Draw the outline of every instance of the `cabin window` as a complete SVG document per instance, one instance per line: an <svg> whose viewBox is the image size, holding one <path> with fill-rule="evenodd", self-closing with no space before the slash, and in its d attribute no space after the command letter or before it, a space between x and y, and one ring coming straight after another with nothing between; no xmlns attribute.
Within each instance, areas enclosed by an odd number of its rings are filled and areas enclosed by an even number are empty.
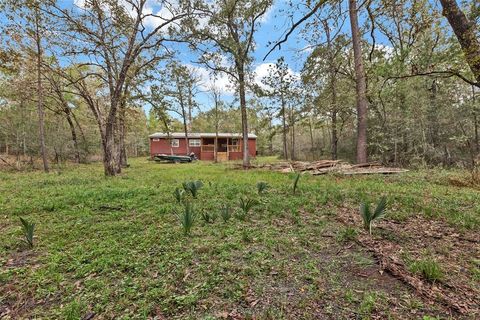
<svg viewBox="0 0 480 320"><path fill-rule="evenodd" d="M189 146L192 147L200 147L201 145L201 140L199 139L189 139Z"/></svg>
<svg viewBox="0 0 480 320"><path fill-rule="evenodd" d="M171 147L179 147L179 139L171 139Z"/></svg>
<svg viewBox="0 0 480 320"><path fill-rule="evenodd" d="M161 140L158 138L153 138L152 140L153 142L157 142Z"/></svg>
<svg viewBox="0 0 480 320"><path fill-rule="evenodd" d="M233 138L231 141L231 145L235 145L233 146L239 145L239 139L237 138Z"/></svg>

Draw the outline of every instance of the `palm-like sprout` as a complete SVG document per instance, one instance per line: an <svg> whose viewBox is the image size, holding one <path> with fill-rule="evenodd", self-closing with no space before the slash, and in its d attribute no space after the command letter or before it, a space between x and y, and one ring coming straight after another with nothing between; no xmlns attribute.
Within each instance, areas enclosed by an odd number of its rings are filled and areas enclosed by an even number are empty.
<svg viewBox="0 0 480 320"><path fill-rule="evenodd" d="M244 198L240 198L239 205L242 211L238 216L239 219L241 220L245 220L249 212L257 203L257 201L253 199Z"/></svg>
<svg viewBox="0 0 480 320"><path fill-rule="evenodd" d="M269 185L265 182L261 181L263 182L258 182L257 184L257 188L258 194L262 194L268 189Z"/></svg>
<svg viewBox="0 0 480 320"><path fill-rule="evenodd" d="M196 216L193 205L192 205L188 202L187 201L184 205L184 209L182 213L178 214L179 219L182 225L183 229L185 235L189 235L191 234L191 230L193 226Z"/></svg>
<svg viewBox="0 0 480 320"><path fill-rule="evenodd" d="M201 214L202 219L207 223L214 223L217 218L218 217L216 213L211 213L208 211L202 211Z"/></svg>
<svg viewBox="0 0 480 320"><path fill-rule="evenodd" d="M295 176L293 186L293 194L296 194L296 189L297 191L298 184L300 177L300 173L299 173Z"/></svg>
<svg viewBox="0 0 480 320"><path fill-rule="evenodd" d="M190 192L192 194L193 198L196 198L198 193L198 191L203 185L202 181L199 180L195 181L183 182L183 187L186 192Z"/></svg>
<svg viewBox="0 0 480 320"><path fill-rule="evenodd" d="M381 218L385 215L385 210L387 205L387 201L385 196L380 199L380 200L377 205L376 209L372 212L371 213L370 207L368 203L362 203L360 207L360 213L362 217L364 225L364 229L368 231L370 235L372 232L372 222Z"/></svg>
<svg viewBox="0 0 480 320"><path fill-rule="evenodd" d="M220 211L220 214L222 218L225 223L230 219L232 215L231 213L231 209L229 205L228 204L224 204L226 205L223 205Z"/></svg>
<svg viewBox="0 0 480 320"><path fill-rule="evenodd" d="M183 197L185 193L185 191L179 188L176 188L173 194L174 194L174 196L178 203L182 203L181 202L183 199Z"/></svg>
<svg viewBox="0 0 480 320"><path fill-rule="evenodd" d="M20 220L22 224L22 228L25 239L23 240L31 249L33 246L33 241L34 235L35 223L31 223L28 221L20 217Z"/></svg>

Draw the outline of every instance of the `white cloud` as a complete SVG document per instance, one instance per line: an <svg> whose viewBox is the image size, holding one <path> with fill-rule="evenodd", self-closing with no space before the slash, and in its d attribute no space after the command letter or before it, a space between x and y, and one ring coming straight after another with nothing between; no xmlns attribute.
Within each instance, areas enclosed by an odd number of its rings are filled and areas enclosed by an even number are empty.
<svg viewBox="0 0 480 320"><path fill-rule="evenodd" d="M273 3L267 10L263 16L261 17L260 17L259 21L262 23L268 23L271 18L273 14L276 9L276 3Z"/></svg>
<svg viewBox="0 0 480 320"><path fill-rule="evenodd" d="M158 5L158 2L152 0L146 2L141 13L142 15L143 24L145 27L153 29L157 27L161 24L173 18L177 14L178 8L178 3L169 3L167 7L166 2L162 2L162 5ZM132 18L136 18L137 14L137 11L133 5L124 0L119 0L119 4L124 8L126 13ZM87 9L87 0L74 0L74 5L82 9ZM105 11L109 11L109 8L105 7Z"/></svg>
<svg viewBox="0 0 480 320"><path fill-rule="evenodd" d="M275 63L263 63L258 65L257 65L254 70L254 82L262 88L266 89L268 87L262 83L262 79L268 76L269 74L269 70L275 66ZM293 79L297 79L301 78L299 73L294 71L290 68L288 68L288 73Z"/></svg>
<svg viewBox="0 0 480 320"><path fill-rule="evenodd" d="M375 49L380 51L384 53L385 57L388 59L392 57L394 53L394 49L393 47L389 45L379 44L375 44Z"/></svg>
<svg viewBox="0 0 480 320"><path fill-rule="evenodd" d="M195 72L201 79L201 83L200 85L202 89L206 91L210 90L214 86L220 90L222 94L226 94L230 95L235 94L235 90L229 77L227 74L223 73L218 74L215 80L211 73L207 68L200 66L190 64L186 64L186 67Z"/></svg>

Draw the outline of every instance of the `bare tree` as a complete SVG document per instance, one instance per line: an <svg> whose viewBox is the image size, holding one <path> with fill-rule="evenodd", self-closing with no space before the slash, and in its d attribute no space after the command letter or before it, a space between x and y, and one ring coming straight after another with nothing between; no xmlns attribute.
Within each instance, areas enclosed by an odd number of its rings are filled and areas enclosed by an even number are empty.
<svg viewBox="0 0 480 320"><path fill-rule="evenodd" d="M69 78L73 86L80 89L79 93L91 110L98 124L103 148L103 159L105 175L110 176L115 175L121 171L120 158L120 149L117 138L118 126L118 114L126 93L126 86L130 77L145 68L158 62L160 56L164 55L167 49L164 45L170 41L179 41L173 35L175 27L179 21L191 13L189 2L183 1L173 4L166 0L157 2L167 13L157 14L147 9L147 0L127 0L119 2L115 1L97 0L86 1L84 7L67 8L53 0L49 0L46 12L59 21L60 27L57 34L64 39L62 47L64 56L79 62L77 74L70 74ZM106 101L100 110L96 101L95 93L88 90L85 80L89 78L100 84L101 90L106 92ZM142 62L136 67L136 72L132 75L131 68L138 62ZM147 20L154 21L153 25L147 24Z"/></svg>
<svg viewBox="0 0 480 320"><path fill-rule="evenodd" d="M240 104L243 144L242 142L243 162L244 169L250 166L250 160L248 146L248 122L246 96L247 82L247 69L251 61L250 55L254 48L254 35L259 26L260 19L271 5L272 0L219 0L204 2L201 9L202 13L201 17L204 21L193 21L188 24L190 27L189 31L193 33L196 40L192 42L192 46L202 54L201 62L213 71L226 73L235 80ZM224 53L229 60L226 65Z"/></svg>
<svg viewBox="0 0 480 320"><path fill-rule="evenodd" d="M33 9L34 13L34 37L36 49L37 89L37 107L39 127L39 139L42 158L44 171L47 172L49 171L48 159L45 141L45 120L44 95L42 83L42 71L43 51L42 47L41 22L40 8L36 2Z"/></svg>
<svg viewBox="0 0 480 320"><path fill-rule="evenodd" d="M366 163L368 159L367 156L367 107L366 84L366 76L363 62L362 51L361 38L358 21L358 15L357 0L349 0L349 13L352 37L352 44L354 53L354 57L356 85L357 122L356 158L357 163Z"/></svg>

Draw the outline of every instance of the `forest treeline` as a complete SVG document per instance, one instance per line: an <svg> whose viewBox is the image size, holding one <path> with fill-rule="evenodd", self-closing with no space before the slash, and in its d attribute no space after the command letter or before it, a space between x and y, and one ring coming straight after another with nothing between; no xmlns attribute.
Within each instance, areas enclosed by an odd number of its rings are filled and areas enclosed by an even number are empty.
<svg viewBox="0 0 480 320"><path fill-rule="evenodd" d="M340 158L358 162L380 161L388 165L407 166L450 166L475 167L480 150L479 131L480 44L478 24L480 9L476 3L459 3L455 0L341 1L292 1L284 3L281 13L274 17L277 26L285 29L280 38L261 41L256 38L264 18L277 3L270 0L169 1L165 0L89 0L66 3L62 1L5 0L0 3L0 154L9 155L4 162L42 158L43 170L48 171L52 163L68 161L83 162L99 159L103 161L106 175L116 175L126 166L128 157L148 154L148 134L158 131L205 132L241 132L245 138L249 131L258 135L258 153L292 159ZM303 44L292 54L304 63L302 69L295 72L283 56L270 64L266 76L255 77L254 68L262 62L254 53L260 47L268 49L267 62L273 54L286 55L285 46ZM234 99L227 98L215 81L221 77L227 77L234 94ZM187 52L195 61L194 68L180 59ZM248 145L244 144L244 165L248 166ZM210 81L206 85L205 76L200 70L209 70Z"/></svg>

